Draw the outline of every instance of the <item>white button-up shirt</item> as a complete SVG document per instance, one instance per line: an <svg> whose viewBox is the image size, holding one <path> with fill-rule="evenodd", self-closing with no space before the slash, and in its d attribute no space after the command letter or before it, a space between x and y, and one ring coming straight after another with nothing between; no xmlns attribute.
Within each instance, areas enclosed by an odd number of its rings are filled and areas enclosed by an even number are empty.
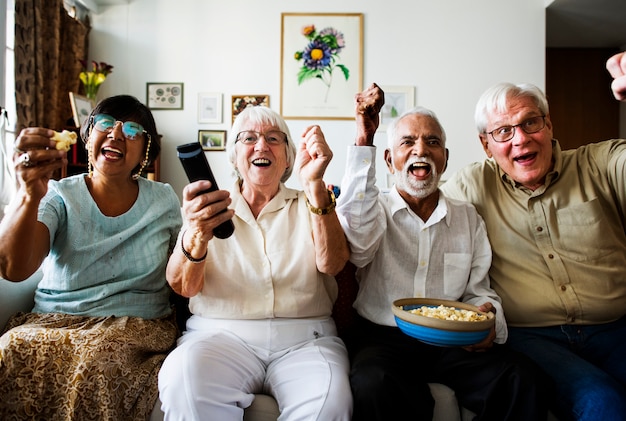
<svg viewBox="0 0 626 421"><path fill-rule="evenodd" d="M395 326L391 305L395 299L411 297L437 298L464 302L475 305L491 302L496 309L496 342L503 343L507 337L506 323L499 297L490 286L488 271L491 264L491 250L483 220L471 204L446 198L441 194L437 208L427 221L422 221L409 207L394 187L389 194L381 194L375 183L375 147L359 146L349 146L346 172L341 185L342 193L338 200L337 212L351 247L351 260L358 268L359 291L354 306L360 315L377 324Z"/></svg>

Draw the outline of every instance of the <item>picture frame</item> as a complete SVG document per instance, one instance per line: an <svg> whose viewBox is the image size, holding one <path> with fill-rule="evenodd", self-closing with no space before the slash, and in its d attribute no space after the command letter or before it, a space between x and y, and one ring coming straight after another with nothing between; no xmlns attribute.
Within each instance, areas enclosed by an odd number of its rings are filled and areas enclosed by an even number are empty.
<svg viewBox="0 0 626 421"><path fill-rule="evenodd" d="M94 102L85 96L79 95L69 91L69 96L73 117L74 122L76 126L80 128L84 122L89 116L91 112L95 105Z"/></svg>
<svg viewBox="0 0 626 421"><path fill-rule="evenodd" d="M363 13L281 13L281 66L280 113L286 119L314 119L347 120L354 119L354 108L353 99L355 94L362 91L363 65ZM312 43L323 46L323 58L316 60L311 57Z"/></svg>
<svg viewBox="0 0 626 421"><path fill-rule="evenodd" d="M205 92L205 93L198 93L198 123L215 123L217 124L222 123L222 94L220 93Z"/></svg>
<svg viewBox="0 0 626 421"><path fill-rule="evenodd" d="M385 131L388 123L394 118L415 106L415 86L380 86L384 93L385 97L385 103L380 112L380 122L378 130L381 131Z"/></svg>
<svg viewBox="0 0 626 421"><path fill-rule="evenodd" d="M154 82L148 82L146 88L147 104L148 108L155 110L182 110L184 102L184 83L178 83Z"/></svg>
<svg viewBox="0 0 626 421"><path fill-rule="evenodd" d="M258 94L254 95L231 95L231 107L232 123L238 114L246 108L250 106L264 106L269 107L270 101L269 95L260 95Z"/></svg>
<svg viewBox="0 0 626 421"><path fill-rule="evenodd" d="M221 151L225 150L227 138L226 135L227 134L226 130L198 130L198 141L201 145L203 150L208 151Z"/></svg>

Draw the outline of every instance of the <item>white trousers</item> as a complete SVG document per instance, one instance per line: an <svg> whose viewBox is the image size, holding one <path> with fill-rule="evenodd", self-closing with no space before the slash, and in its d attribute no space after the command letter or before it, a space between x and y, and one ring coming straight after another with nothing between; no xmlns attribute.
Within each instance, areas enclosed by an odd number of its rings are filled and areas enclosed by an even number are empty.
<svg viewBox="0 0 626 421"><path fill-rule="evenodd" d="M166 421L195 420L242 421L244 409L252 403L255 393L263 393L275 396L281 413L279 421L314 420L324 421L341 420L350 421L352 411L352 398L349 381L349 362L345 345L336 335L336 329L332 319L291 319L235 320L207 319L193 315L187 322L187 330L179 340L177 348L168 355L159 373L159 390Z"/></svg>

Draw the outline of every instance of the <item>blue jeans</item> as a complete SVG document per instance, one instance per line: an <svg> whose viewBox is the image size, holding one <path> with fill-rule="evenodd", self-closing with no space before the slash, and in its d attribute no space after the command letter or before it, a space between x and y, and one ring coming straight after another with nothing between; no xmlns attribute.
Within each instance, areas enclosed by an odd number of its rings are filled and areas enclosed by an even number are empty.
<svg viewBox="0 0 626 421"><path fill-rule="evenodd" d="M560 420L577 420L581 421L602 420L626 420L626 316L615 322L599 325L567 325L529 328L509 327L509 343L511 347L529 356L555 380L556 392L556 401L553 406L553 411Z"/></svg>

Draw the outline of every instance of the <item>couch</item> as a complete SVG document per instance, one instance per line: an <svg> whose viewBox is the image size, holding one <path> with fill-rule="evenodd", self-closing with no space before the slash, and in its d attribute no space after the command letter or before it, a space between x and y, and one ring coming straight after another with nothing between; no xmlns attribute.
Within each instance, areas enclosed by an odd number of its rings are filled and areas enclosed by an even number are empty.
<svg viewBox="0 0 626 421"><path fill-rule="evenodd" d="M0 279L0 326L4 326L11 315L19 311L31 311L33 304L34 290L41 277L42 272L38 271L26 281L15 283ZM339 294L333 313L340 336L349 327L355 316L352 306L358 288L354 275L354 266L350 263L336 276L339 286ZM467 421L473 419L474 415L470 410L460 407L453 391L446 386L439 384L429 384L430 388L435 400L435 410L433 420L440 421ZM277 403L271 396L258 394L250 407L245 410L244 421L276 421L279 413ZM157 401L151 416L150 421L163 420L164 416L160 408L160 402ZM179 322L184 323L184 316Z"/></svg>

